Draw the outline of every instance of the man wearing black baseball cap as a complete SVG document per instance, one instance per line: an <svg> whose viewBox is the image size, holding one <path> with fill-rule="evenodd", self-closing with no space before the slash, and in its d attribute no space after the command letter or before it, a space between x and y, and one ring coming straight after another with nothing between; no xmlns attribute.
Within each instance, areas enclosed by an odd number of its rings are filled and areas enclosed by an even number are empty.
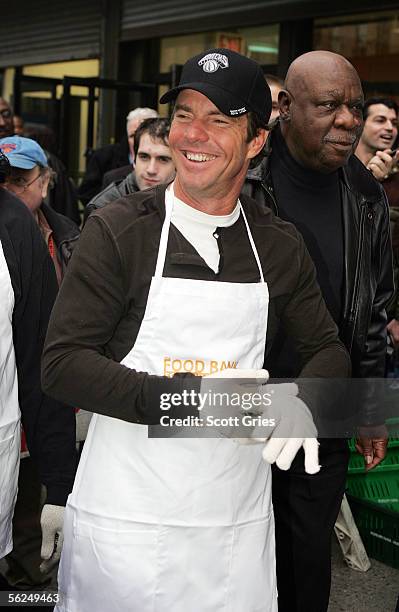
<svg viewBox="0 0 399 612"><path fill-rule="evenodd" d="M294 385L276 385L275 394L285 401L272 403L287 409L263 435L267 443L242 445L236 438L260 438L252 420L244 428L242 407L229 403L225 418L209 427L221 406L212 402L212 393L223 383L241 389L239 379L246 379L245 393L274 394L262 385L269 377L262 364L281 324L298 343L308 376L343 377L348 373L348 359L320 295L311 261L296 230L240 193L247 169L264 147L271 95L257 63L227 49L212 49L186 62L179 87L163 96L162 101L176 100L169 141L177 172L175 182L139 192L113 202L89 217L54 309L43 361L43 384L48 393L97 413L92 420L74 487L65 512L65 541L58 580L63 598L56 612L117 611L122 612L252 611L277 612L277 602L270 462L287 469L300 448L304 448L306 472L319 471L316 431L311 414ZM198 419L198 428L171 438L167 425L188 419ZM147 425L156 425L163 438L148 437ZM195 397L211 398L200 410ZM283 435L279 426L288 424L292 433ZM257 412L268 417L267 401Z"/></svg>

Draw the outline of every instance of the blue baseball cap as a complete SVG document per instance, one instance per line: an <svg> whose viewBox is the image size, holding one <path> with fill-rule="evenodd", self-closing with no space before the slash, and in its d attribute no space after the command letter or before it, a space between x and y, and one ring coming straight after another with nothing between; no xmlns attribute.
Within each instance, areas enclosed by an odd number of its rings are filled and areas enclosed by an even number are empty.
<svg viewBox="0 0 399 612"><path fill-rule="evenodd" d="M8 137L0 139L0 150L8 159L11 166L17 168L29 170L33 168L37 165L43 167L48 167L48 164L46 156L40 145L35 141L28 138L17 136Z"/></svg>

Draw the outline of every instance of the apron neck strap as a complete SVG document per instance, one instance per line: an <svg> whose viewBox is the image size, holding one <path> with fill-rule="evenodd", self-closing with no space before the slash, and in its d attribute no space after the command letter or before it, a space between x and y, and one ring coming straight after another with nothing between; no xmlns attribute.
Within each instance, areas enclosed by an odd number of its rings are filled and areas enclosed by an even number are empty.
<svg viewBox="0 0 399 612"><path fill-rule="evenodd" d="M162 228L155 272L155 277L160 278L162 277L166 257L168 238L171 219L173 209L174 193L173 187L173 183L169 185L165 192L165 219Z"/></svg>
<svg viewBox="0 0 399 612"><path fill-rule="evenodd" d="M165 190L165 219L163 224L161 233L157 260L155 272L155 277L160 278L162 277L166 256L168 239L171 220L173 210L174 194L173 183ZM240 201L239 202L240 211L243 217L250 243L259 271L261 284L265 282L262 268L259 256L249 226L244 210Z"/></svg>
<svg viewBox="0 0 399 612"><path fill-rule="evenodd" d="M241 213L243 217L247 231L248 236L252 249L258 268L260 276L260 282L264 284L264 277L262 267L257 249L254 241L252 235L242 204L239 201Z"/></svg>

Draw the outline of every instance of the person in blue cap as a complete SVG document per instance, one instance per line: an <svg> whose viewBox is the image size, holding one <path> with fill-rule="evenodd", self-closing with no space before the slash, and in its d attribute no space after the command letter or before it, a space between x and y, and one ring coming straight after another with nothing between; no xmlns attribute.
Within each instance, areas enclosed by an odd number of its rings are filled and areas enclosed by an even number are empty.
<svg viewBox="0 0 399 612"><path fill-rule="evenodd" d="M0 150L8 157L11 167L11 172L3 186L20 198L33 214L38 224L47 245L56 270L58 282L60 283L64 272L80 233L78 227L72 220L50 208L44 201L46 197L55 172L49 167L45 153L41 146L34 140L18 136L0 139Z"/></svg>

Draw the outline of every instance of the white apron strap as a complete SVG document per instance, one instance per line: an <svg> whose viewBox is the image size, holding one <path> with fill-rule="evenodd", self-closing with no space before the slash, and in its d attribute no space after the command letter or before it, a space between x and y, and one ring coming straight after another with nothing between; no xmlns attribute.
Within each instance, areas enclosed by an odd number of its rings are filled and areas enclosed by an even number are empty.
<svg viewBox="0 0 399 612"><path fill-rule="evenodd" d="M262 268L260 260L256 246L252 236L246 216L244 210L240 201L239 200L240 208L246 227L248 236L252 249L256 262L258 266L260 277L260 282L263 283L265 282Z"/></svg>
<svg viewBox="0 0 399 612"><path fill-rule="evenodd" d="M165 192L165 218L161 232L159 248L155 272L154 276L157 278L161 278L163 273L164 265L166 257L169 230L173 208L174 193L173 188L173 184L168 186Z"/></svg>
<svg viewBox="0 0 399 612"><path fill-rule="evenodd" d="M166 255L169 231L173 208L174 194L173 183L165 190L165 218L161 232L159 248L155 272L155 278L162 278ZM258 252L255 245L244 210L240 201L238 201L241 213L243 217L251 247L259 270L261 284L265 282L262 268Z"/></svg>

